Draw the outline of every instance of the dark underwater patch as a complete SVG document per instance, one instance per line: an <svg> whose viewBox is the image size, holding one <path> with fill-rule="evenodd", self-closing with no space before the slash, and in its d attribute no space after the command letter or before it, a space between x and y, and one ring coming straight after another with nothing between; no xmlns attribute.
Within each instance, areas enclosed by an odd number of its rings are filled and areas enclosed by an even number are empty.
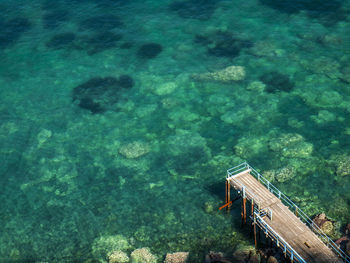
<svg viewBox="0 0 350 263"><path fill-rule="evenodd" d="M237 57L240 53L242 49L247 48L251 48L254 44L249 40L242 39L235 36L231 33L227 32L218 31L207 35L196 35L194 42L205 46L209 55L220 57L225 57L232 58Z"/></svg>
<svg viewBox="0 0 350 263"><path fill-rule="evenodd" d="M334 0L336 1L314 0L286 0L282 1L278 0L260 0L261 3L268 6L281 12L290 14L297 13L301 11L305 11L321 13L325 13L334 12L338 10L342 5L340 1Z"/></svg>
<svg viewBox="0 0 350 263"><path fill-rule="evenodd" d="M68 33L64 33L58 34L52 37L46 44L47 47L55 49L60 49L69 47L73 42L75 40L76 36L75 34L71 32L66 32Z"/></svg>
<svg viewBox="0 0 350 263"><path fill-rule="evenodd" d="M266 86L265 91L271 93L273 93L279 91L283 91L288 92L294 88L294 83L290 80L288 76L280 73L278 72L268 72L261 76L260 79Z"/></svg>
<svg viewBox="0 0 350 263"><path fill-rule="evenodd" d="M162 47L160 44L154 43L149 43L142 45L138 50L137 55L138 57L146 59L150 59L154 58L159 55L158 54L162 52Z"/></svg>
<svg viewBox="0 0 350 263"><path fill-rule="evenodd" d="M0 48L5 48L12 45L17 41L18 41L22 34L26 32L32 28L32 24L31 23L28 19L20 17L18 17L13 19L7 20L1 20L0 18Z"/></svg>
<svg viewBox="0 0 350 263"><path fill-rule="evenodd" d="M88 54L89 55L93 55L100 52L116 47L118 42L122 37L122 35L113 33L114 32L106 31L105 32L101 32L92 34L88 36L84 36L80 38L76 41L76 49L85 50Z"/></svg>
<svg viewBox="0 0 350 263"><path fill-rule="evenodd" d="M333 1L315 0L286 0L282 1L278 0L259 0L262 4L279 11L283 13L292 14L297 13L301 11L306 11L307 15L311 17L320 19L322 23L330 23L334 24L337 20L338 21L344 20L344 14L338 16L339 11L342 6L342 2L337 0Z"/></svg>
<svg viewBox="0 0 350 263"><path fill-rule="evenodd" d="M177 15L183 18L189 18L203 20L207 20L212 16L215 11L217 1L211 0L192 0L186 1L187 0L183 1L174 2L169 5L169 9L177 13Z"/></svg>
<svg viewBox="0 0 350 263"><path fill-rule="evenodd" d="M63 23L69 20L69 12L63 9L56 9L52 11L50 11L48 12L43 15L43 19L42 20L44 28L49 29L54 29L58 27Z"/></svg>
<svg viewBox="0 0 350 263"><path fill-rule="evenodd" d="M106 112L105 111L114 104L120 100L123 94L123 90L129 89L133 87L134 83L133 79L127 75L123 75L118 78L110 77L95 77L90 79L86 82L77 86L73 90L73 101L77 101L79 107L88 110L93 114Z"/></svg>
<svg viewBox="0 0 350 263"><path fill-rule="evenodd" d="M119 17L114 15L97 15L99 16L90 17L86 19L79 22L80 28L84 30L102 31L106 31L121 27L124 25L123 24Z"/></svg>

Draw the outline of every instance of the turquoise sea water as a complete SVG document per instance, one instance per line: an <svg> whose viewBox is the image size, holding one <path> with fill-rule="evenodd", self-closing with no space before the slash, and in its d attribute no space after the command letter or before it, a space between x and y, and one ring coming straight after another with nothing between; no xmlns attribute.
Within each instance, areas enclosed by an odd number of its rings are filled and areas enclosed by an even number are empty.
<svg viewBox="0 0 350 263"><path fill-rule="evenodd" d="M10 1L0 2L0 203L0 262L106 262L111 252L121 250L129 255L135 249L147 246L160 262L167 252L190 251L192 262L200 262L210 249L231 254L239 245L252 243L250 237L240 226L238 203L230 216L216 210L223 202L225 173L227 169L246 160L265 175L311 216L323 211L338 223L338 231L350 218L350 1L290 0L283 1L271 0L234 1L222 0L114 1L110 0Z"/></svg>

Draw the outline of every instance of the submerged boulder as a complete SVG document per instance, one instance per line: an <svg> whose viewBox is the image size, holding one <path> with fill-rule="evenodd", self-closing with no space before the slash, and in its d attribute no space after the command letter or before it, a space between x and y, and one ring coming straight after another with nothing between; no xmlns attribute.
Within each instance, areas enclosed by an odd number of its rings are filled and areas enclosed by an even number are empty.
<svg viewBox="0 0 350 263"><path fill-rule="evenodd" d="M130 143L122 145L119 150L119 153L125 157L129 159L134 159L142 156L146 154L150 151L150 147L149 144L146 143L141 141L135 141Z"/></svg>
<svg viewBox="0 0 350 263"><path fill-rule="evenodd" d="M207 81L211 81L228 82L237 81L245 79L246 74L245 69L244 67L240 66L230 66L215 72L211 72L196 74L192 74L192 78L196 80Z"/></svg>
<svg viewBox="0 0 350 263"><path fill-rule="evenodd" d="M150 252L149 248L141 248L134 250L131 254L131 263L157 263L157 257Z"/></svg>
<svg viewBox="0 0 350 263"><path fill-rule="evenodd" d="M175 253L168 253L165 258L164 263L184 263L188 262L189 252L177 252Z"/></svg>

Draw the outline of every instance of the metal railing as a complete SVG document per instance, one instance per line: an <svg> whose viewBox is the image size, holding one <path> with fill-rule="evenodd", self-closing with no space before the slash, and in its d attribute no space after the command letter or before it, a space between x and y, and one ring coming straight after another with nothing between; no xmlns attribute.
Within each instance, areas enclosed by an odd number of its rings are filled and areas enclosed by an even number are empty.
<svg viewBox="0 0 350 263"><path fill-rule="evenodd" d="M284 194L276 187L272 184L269 181L246 162L231 168L227 170L227 174L226 179L233 176L250 169L250 174L252 175L261 183L272 193L281 200L283 204L284 204L294 213L298 216L300 220L304 223L329 247L339 256L347 263L350 263L350 257L333 242L332 239L327 236L301 209ZM238 181L237 179L232 178L230 179Z"/></svg>
<svg viewBox="0 0 350 263"><path fill-rule="evenodd" d="M289 256L292 262L293 262L294 259L296 262L302 263L306 263L306 262L289 244L266 223L261 216L260 216L258 211L254 211L254 224L257 224L262 230L265 234L266 236L270 236L270 237L277 245L277 246L282 248L284 254Z"/></svg>

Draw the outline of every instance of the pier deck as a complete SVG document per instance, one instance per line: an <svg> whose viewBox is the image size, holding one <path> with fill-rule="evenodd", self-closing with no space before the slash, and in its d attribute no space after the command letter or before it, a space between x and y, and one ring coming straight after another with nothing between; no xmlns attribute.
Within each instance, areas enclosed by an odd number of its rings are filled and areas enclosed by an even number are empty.
<svg viewBox="0 0 350 263"><path fill-rule="evenodd" d="M241 194L243 198L252 203L252 218L254 218L254 223L270 238L295 262L320 263L338 263L349 262L343 251L339 250L336 246L301 210L282 193L246 163L245 168L235 169L236 172L228 170L227 180L228 188L231 186ZM282 201L287 201L287 205L285 205ZM246 213L246 208L244 207L244 213Z"/></svg>

